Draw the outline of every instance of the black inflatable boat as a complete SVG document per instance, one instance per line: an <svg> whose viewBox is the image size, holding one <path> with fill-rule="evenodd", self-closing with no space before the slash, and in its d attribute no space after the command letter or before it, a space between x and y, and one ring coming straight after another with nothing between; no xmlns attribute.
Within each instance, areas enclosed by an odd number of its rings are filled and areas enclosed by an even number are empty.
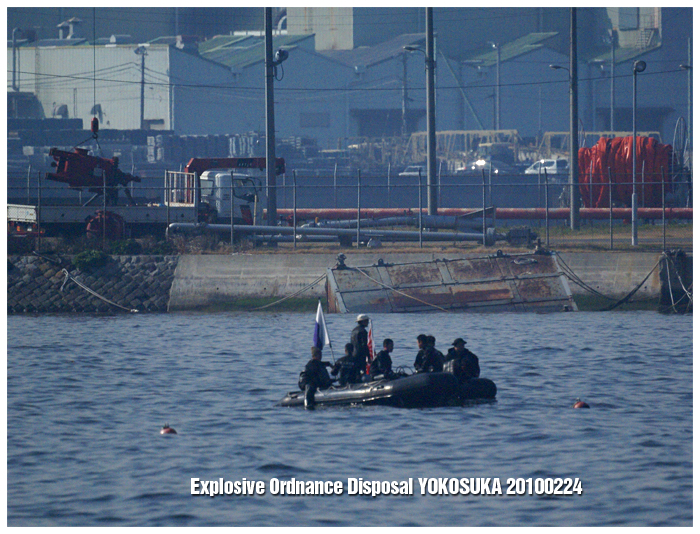
<svg viewBox="0 0 700 534"><path fill-rule="evenodd" d="M316 391L314 398L317 405L374 404L416 408L455 405L474 400L486 400L495 398L497 390L495 383L487 378L476 378L460 382L452 373L438 372L436 373L420 373L390 380L379 380ZM295 391L287 394L280 402L280 406L304 406L304 391Z"/></svg>

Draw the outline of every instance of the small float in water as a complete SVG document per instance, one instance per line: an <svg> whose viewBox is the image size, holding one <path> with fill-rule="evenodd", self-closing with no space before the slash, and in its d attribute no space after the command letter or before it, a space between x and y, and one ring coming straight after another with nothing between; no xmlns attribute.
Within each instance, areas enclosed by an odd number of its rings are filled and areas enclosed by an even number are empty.
<svg viewBox="0 0 700 534"><path fill-rule="evenodd" d="M494 400L498 389L494 382L486 378L472 378L461 382L453 373L443 372L418 373L390 380L382 379L363 383L351 384L341 387L333 386L327 389L315 391L314 404L327 406L356 404L379 405L412 408L419 408L458 405L471 401ZM280 402L280 406L304 406L304 391L295 391L287 394Z"/></svg>

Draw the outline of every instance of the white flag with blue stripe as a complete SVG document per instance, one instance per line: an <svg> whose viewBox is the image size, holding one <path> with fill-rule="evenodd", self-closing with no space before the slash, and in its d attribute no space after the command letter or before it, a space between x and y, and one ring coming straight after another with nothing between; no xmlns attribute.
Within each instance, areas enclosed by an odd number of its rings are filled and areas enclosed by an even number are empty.
<svg viewBox="0 0 700 534"><path fill-rule="evenodd" d="M320 349L327 345L331 346L331 341L328 333L321 303L319 299L316 317L313 340L314 346Z"/></svg>

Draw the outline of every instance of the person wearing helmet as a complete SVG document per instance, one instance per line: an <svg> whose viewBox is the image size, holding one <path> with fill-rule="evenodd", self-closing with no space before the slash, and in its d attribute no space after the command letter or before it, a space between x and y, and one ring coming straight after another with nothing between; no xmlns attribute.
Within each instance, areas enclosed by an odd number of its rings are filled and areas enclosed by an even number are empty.
<svg viewBox="0 0 700 534"><path fill-rule="evenodd" d="M368 333L367 328L370 318L364 314L358 315L356 320L357 324L355 328L352 330L350 342L353 346L353 353L356 365L362 374L364 374L367 364L370 363L370 357L368 343Z"/></svg>

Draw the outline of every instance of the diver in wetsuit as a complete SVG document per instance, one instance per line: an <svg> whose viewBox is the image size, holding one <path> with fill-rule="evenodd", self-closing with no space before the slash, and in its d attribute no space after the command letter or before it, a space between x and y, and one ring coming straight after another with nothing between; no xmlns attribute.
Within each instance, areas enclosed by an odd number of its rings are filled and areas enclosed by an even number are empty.
<svg viewBox="0 0 700 534"><path fill-rule="evenodd" d="M332 380L329 375L326 367L330 366L330 362L322 362L322 350L314 346L311 350L312 357L306 365L304 371L300 377L299 382L299 388L305 391L305 407L313 407L315 403L315 394L318 389L326 389L331 386Z"/></svg>
<svg viewBox="0 0 700 534"><path fill-rule="evenodd" d="M426 335L420 334L417 338L417 343L420 350L419 351L414 362L414 367L418 373L425 372L439 372L443 370L443 361L442 354L438 351L430 344Z"/></svg>
<svg viewBox="0 0 700 534"><path fill-rule="evenodd" d="M453 343L453 347L448 350L446 361L451 362L449 365L453 373L461 380L465 380L469 378L478 378L480 375L480 369L478 357L467 348L465 340L461 338L456 338Z"/></svg>
<svg viewBox="0 0 700 534"><path fill-rule="evenodd" d="M349 343L345 345L345 355L337 361L330 371L331 375L338 377L338 386L344 386L351 383L357 383L361 382L362 369L357 366L356 361L353 355L353 345Z"/></svg>
<svg viewBox="0 0 700 534"><path fill-rule="evenodd" d="M394 343L392 339L387 338L383 342L383 350L378 353L376 357L372 362L370 366L370 375L372 379L380 375L387 379L392 379L395 375L392 369L392 360L390 354L393 350Z"/></svg>
<svg viewBox="0 0 700 534"><path fill-rule="evenodd" d="M370 354L368 344L368 332L366 328L368 327L370 317L364 314L359 314L356 319L357 325L352 331L350 341L353 346L353 354L357 366L362 374L364 374L366 365L370 363Z"/></svg>

